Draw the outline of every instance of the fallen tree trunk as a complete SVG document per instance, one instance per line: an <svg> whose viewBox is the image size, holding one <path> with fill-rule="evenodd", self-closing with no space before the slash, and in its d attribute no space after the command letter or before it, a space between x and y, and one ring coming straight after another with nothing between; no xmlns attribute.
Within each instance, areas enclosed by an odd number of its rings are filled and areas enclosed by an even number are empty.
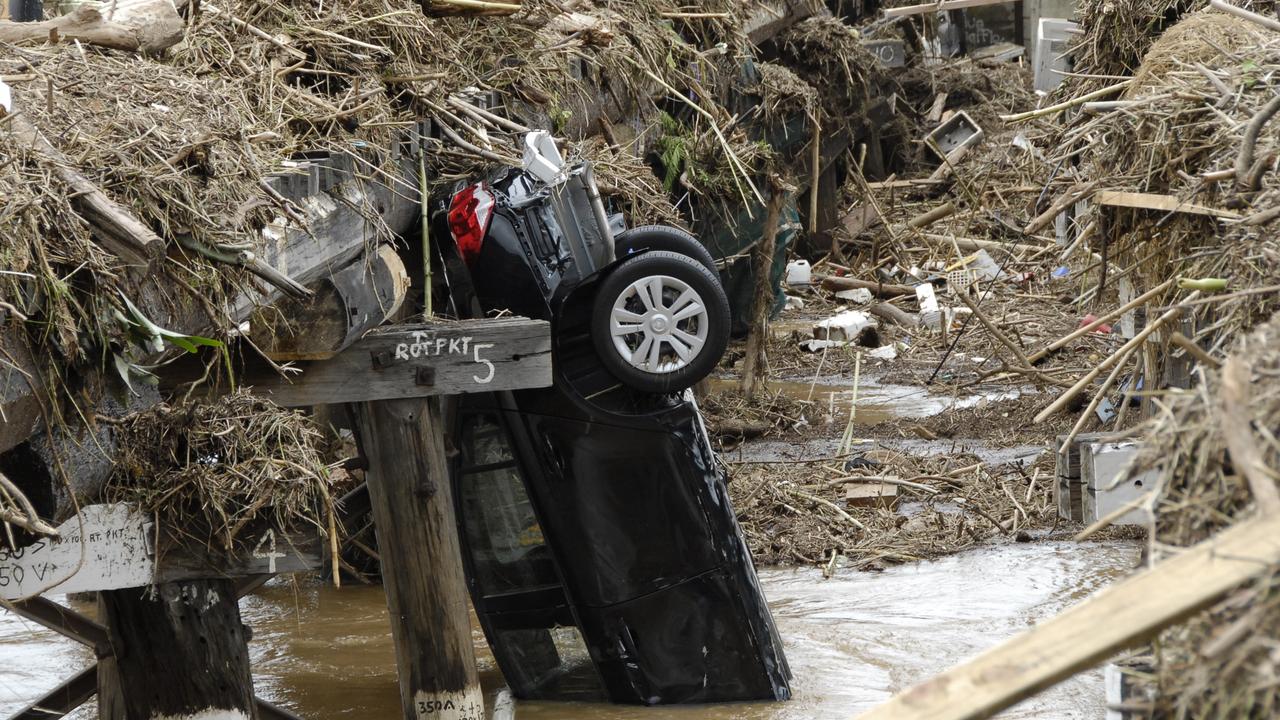
<svg viewBox="0 0 1280 720"><path fill-rule="evenodd" d="M1248 520L1145 571L1110 587L1083 603L960 666L905 691L874 710L859 716L859 720L974 720L991 717L1002 710L1151 637L1208 606L1229 591L1280 563L1280 517L1265 516Z"/></svg>
<svg viewBox="0 0 1280 720"><path fill-rule="evenodd" d="M183 37L184 25L172 0L119 0L111 18L104 17L100 11L94 8L82 6L68 14L45 21L31 22L0 21L0 42L18 44L56 42L62 40L74 40L84 43L123 51L157 53L174 45Z"/></svg>

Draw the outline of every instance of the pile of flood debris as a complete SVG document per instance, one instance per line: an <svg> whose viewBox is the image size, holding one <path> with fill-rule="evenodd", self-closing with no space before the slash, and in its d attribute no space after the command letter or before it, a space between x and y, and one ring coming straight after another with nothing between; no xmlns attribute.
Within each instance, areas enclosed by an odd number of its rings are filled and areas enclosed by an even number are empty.
<svg viewBox="0 0 1280 720"><path fill-rule="evenodd" d="M762 212L761 178L772 171L794 176L816 129L847 138L868 123L863 106L889 81L850 28L827 16L824 25L791 27L822 9L814 2L779 19L761 3L712 2L691 13L675 2L532 2L494 8L379 0L307 4L237 0L213 4L141 0L98 8L90 4L37 23L3 22L0 74L5 84L0 137L0 215L6 271L0 278L6 352L23 360L6 369L6 410L15 409L2 448L39 448L39 474L25 458L5 465L13 474L77 488L55 455L66 442L118 448L115 426L94 426L97 411L116 417L157 403L156 370L189 353L203 357L204 371L180 389L186 397L208 383L234 384L227 355L260 354L252 327L276 325L280 299L309 303L314 277L293 275L277 246L312 230L303 195L336 184L389 186L392 197L346 192L340 200L365 221L350 247L311 264L344 263L389 243L417 244L383 221L390 203L447 198L454 182L482 174L495 163L519 164L521 135L533 127L553 129L570 154L595 159L602 191L634 226L657 221L729 230L718 237L726 257L753 243ZM754 43L786 31L783 55L810 57L832 43L858 58L795 74L782 60L758 61ZM46 496L18 480L6 488L20 505L25 491ZM102 483L92 482L80 502L95 500ZM818 89L842 100L824 110Z"/></svg>
<svg viewBox="0 0 1280 720"><path fill-rule="evenodd" d="M1147 444L1131 472L1153 479L1159 489L1151 501L1156 521L1149 540L1146 561L1150 565L1208 538L1257 512L1280 513L1275 468L1280 465L1280 447L1274 431L1280 424L1280 316L1275 317L1239 339L1221 369L1207 372L1204 383L1193 392L1171 399L1168 410L1143 429ZM1245 717L1274 714L1275 690L1269 681L1275 674L1274 642L1280 632L1280 610L1277 605L1280 575L1273 567L1216 603L1209 611L1160 635L1158 650L1135 653L1143 660L1127 664L1138 688L1133 697L1152 703L1157 717Z"/></svg>
<svg viewBox="0 0 1280 720"><path fill-rule="evenodd" d="M1275 511L1279 473L1274 361L1280 250L1276 243L1277 199L1280 22L1273 3L1136 3L1082 2L1068 52L1072 67L1055 91L1033 95L1027 69L970 58L944 67L961 67L959 78L934 68L936 102L917 93L907 112L926 115L925 127L961 129L971 143L945 149L920 136L921 153L886 178L853 172L843 191L848 204L828 254L796 267L787 306L769 343L769 375L801 386L779 403L772 396L716 398L712 418L727 403L756 418L756 430L774 438L867 437L879 446L867 453L842 440L829 458L730 462L735 500L761 557L833 565L837 553L864 569L965 546L966 533L998 538L1016 527L1037 531L1063 524L1079 531L1078 517L1063 514L1067 458L1082 441L1138 449L1117 473L1088 491L1139 490L1083 519L1090 538L1119 521L1137 524L1105 531L1148 536L1148 568L1251 516ZM1266 571L1189 622L1171 627L1130 665L1124 707L1142 717L1253 717L1274 712L1275 573ZM854 425L851 414L814 401L812 388L836 384L855 390L870 378L957 397L997 386L1018 394L922 418ZM973 447L903 451L903 440L934 441L942 428L964 437L1043 446L1047 453L1015 467L987 462L965 473ZM984 114L955 104L981 87ZM721 437L732 445L741 425Z"/></svg>
<svg viewBox="0 0 1280 720"><path fill-rule="evenodd" d="M274 240L312 231L291 185L317 186L312 160L322 155L339 183L387 185L391 198L357 193L342 201L366 221L342 263L392 243L422 254L415 228L387 226L383 205L400 198L429 209L496 164L519 164L523 133L550 128L570 155L593 159L603 195L634 226L657 221L691 228L719 261L741 335L753 332L764 362L751 373L809 389L793 394L754 380L732 391L747 354L735 347L701 406L726 451L753 437L822 451L778 458L725 455L736 509L758 561L875 569L952 552L995 539L1030 540L1079 530L1081 518L1064 511L1061 451L1090 432L1143 446L1128 475L1160 479L1140 497L1153 529L1147 561L1196 542L1272 500L1277 460L1274 373L1280 191L1277 181L1280 45L1273 1L1254 0L1228 12L1203 0L1083 0L1048 92L1016 51L942 52L945 12L886 17L875 2L716 0L691 7L673 0L527 0L523 3L205 0L168 4L163 27L87 7L14 35L15 23L2 25L0 132L0 313L6 380L31 389L11 405L40 422L0 429L0 468L39 462L45 473L0 480L0 520L41 533L48 504L28 479L73 488L59 445L105 445L119 465L52 506L109 498L136 501L176 529L192 514L217 518L207 537L226 546L262 512L286 524L316 524L335 541L332 487L315 430L299 415L240 394L198 405L201 385L228 380L230 354L256 355L252 326L283 296L305 303L312 280L269 260ZM1155 716L1244 715L1275 700L1261 674L1278 619L1271 576L1161 639ZM858 390L885 383L977 403L907 418L859 417ZM151 384L159 368L192 353L204 366L163 404ZM757 296L776 317L763 339L750 321ZM1036 451L996 462L969 441ZM848 404L814 391L820 384L850 391ZM1106 525L1121 515L1105 512L1083 521Z"/></svg>

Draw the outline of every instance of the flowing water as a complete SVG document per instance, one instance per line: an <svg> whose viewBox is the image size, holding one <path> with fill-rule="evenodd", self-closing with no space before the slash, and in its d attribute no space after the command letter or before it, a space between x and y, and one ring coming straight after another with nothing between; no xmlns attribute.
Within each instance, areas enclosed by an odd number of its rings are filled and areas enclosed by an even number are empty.
<svg viewBox="0 0 1280 720"><path fill-rule="evenodd" d="M487 706L505 717L568 720L791 720L850 717L1081 600L1131 567L1138 557L1136 545L1048 542L1023 545L993 545L936 561L894 568L878 573L839 572L829 581L813 569L765 569L760 573L793 669L795 698L791 702L671 708L633 708L581 703L511 702L479 632L475 633ZM391 636L380 587L333 587L278 581L242 601L244 620L252 629L251 652L258 693L313 720L348 718L389 720L400 717ZM0 718L7 717L92 660L88 650L5 612L0 612ZM1040 720L1102 719L1105 705L1100 671L1079 676L999 716ZM92 717L86 710L73 717Z"/></svg>
<svg viewBox="0 0 1280 720"><path fill-rule="evenodd" d="M943 391L935 392L922 386L885 383L872 377L862 377L855 391L852 379L831 376L825 376L806 380L767 380L764 385L774 393L781 393L791 398L815 403L816 407L825 409L832 415L841 419L842 424L856 403L856 424L868 425L905 418L919 419L933 416L949 410L969 408L982 403L1021 397L1035 389L1000 387L986 390L975 388L965 394L953 395ZM713 390L737 388L737 379L714 378L709 382Z"/></svg>

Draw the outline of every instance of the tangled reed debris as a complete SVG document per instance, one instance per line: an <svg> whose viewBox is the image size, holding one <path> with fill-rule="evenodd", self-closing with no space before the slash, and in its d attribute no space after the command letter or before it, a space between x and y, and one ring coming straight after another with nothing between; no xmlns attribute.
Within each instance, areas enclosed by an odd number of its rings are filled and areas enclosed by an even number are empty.
<svg viewBox="0 0 1280 720"><path fill-rule="evenodd" d="M335 509L329 471L322 459L323 434L301 413L284 409L242 390L209 402L177 406L165 404L121 420L118 463L103 495L108 501L136 503L143 512L151 514L169 537L231 553L240 532L255 521L266 521L283 530L317 528L321 534L329 534Z"/></svg>
<svg viewBox="0 0 1280 720"><path fill-rule="evenodd" d="M1280 445L1274 433L1280 425L1280 313L1238 340L1228 364L1236 363L1246 387L1231 389L1227 371L1206 373L1206 383L1185 395L1170 399L1168 407L1144 429L1145 445L1131 472L1154 471L1158 486L1150 502L1157 517L1147 553L1152 562L1202 541L1251 514L1267 511L1264 486L1269 483L1272 495L1280 476ZM1155 698L1154 720L1208 717L1233 718L1272 717L1280 706L1275 680L1279 671L1274 650L1280 640L1280 571L1272 569L1202 614L1162 634L1155 657L1155 676L1148 681Z"/></svg>

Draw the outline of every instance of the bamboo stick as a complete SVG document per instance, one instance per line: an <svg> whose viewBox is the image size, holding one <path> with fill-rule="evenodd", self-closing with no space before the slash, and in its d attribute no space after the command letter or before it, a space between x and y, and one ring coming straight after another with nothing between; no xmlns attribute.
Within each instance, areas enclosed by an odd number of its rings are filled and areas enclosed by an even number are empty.
<svg viewBox="0 0 1280 720"><path fill-rule="evenodd" d="M1174 307L1152 322L1131 340L1099 364L1036 416L1032 421L1037 424L1043 422L1049 417L1063 409L1104 371L1108 369L1124 355L1143 343L1152 334L1181 313L1181 307ZM1186 300L1192 300L1200 294L1197 290L1188 296Z"/></svg>
<svg viewBox="0 0 1280 720"><path fill-rule="evenodd" d="M1132 81L1127 80L1122 82L1064 102L1034 111L999 116L1003 122L1011 123L1023 121L1057 113L1071 108L1126 89Z"/></svg>
<svg viewBox="0 0 1280 720"><path fill-rule="evenodd" d="M1222 0L1210 0L1210 6L1219 10L1256 23L1272 30L1280 31L1280 20L1273 19L1231 4Z"/></svg>
<svg viewBox="0 0 1280 720"><path fill-rule="evenodd" d="M1170 279L1120 307L1101 316L1092 322L1080 328L1028 357L1032 363L1038 362L1052 352L1064 347L1072 341L1093 331L1102 325L1137 307L1149 301L1173 286L1176 280Z"/></svg>

